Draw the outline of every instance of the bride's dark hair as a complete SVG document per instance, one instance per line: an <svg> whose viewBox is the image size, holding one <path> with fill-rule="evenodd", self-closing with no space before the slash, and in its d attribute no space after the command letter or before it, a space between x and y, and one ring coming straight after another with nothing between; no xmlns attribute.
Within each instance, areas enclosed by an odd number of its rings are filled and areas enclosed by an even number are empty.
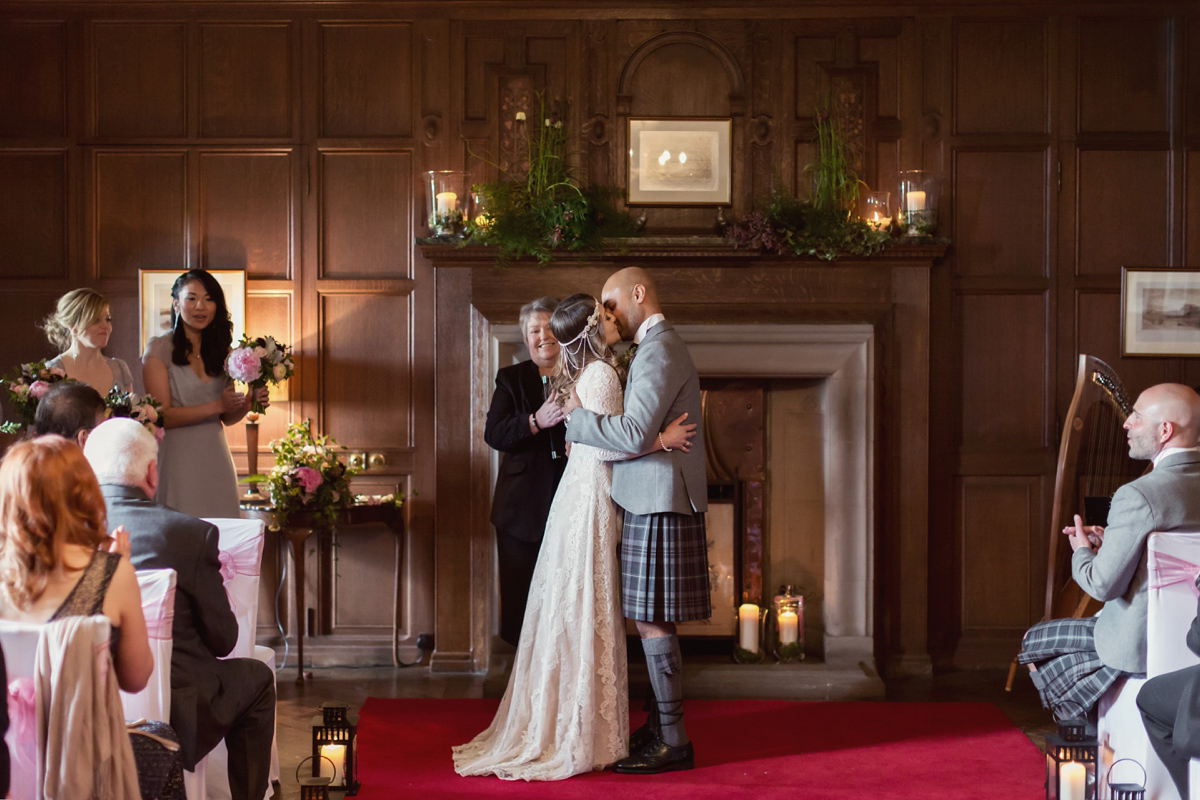
<svg viewBox="0 0 1200 800"><path fill-rule="evenodd" d="M579 378L586 366L593 361L601 360L615 367L615 357L606 340L603 321L604 310L595 298L585 293L578 293L568 297L559 303L552 314L549 324L551 331L560 343L560 354L554 378L553 388L561 392L567 391Z"/></svg>

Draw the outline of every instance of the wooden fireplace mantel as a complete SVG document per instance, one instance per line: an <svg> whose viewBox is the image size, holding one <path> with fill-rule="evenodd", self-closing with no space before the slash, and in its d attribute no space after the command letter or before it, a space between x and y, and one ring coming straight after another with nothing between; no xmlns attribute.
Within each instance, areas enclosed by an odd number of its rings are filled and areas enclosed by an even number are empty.
<svg viewBox="0 0 1200 800"><path fill-rule="evenodd" d="M764 255L734 248L717 237L629 239L600 254L565 254L546 265L523 259L498 268L493 248L419 242L420 253L434 266L436 294L437 469L436 642L430 668L445 672L486 670L490 654L492 532L490 526L490 453L483 442L481 408L486 409L495 378L486 372L489 325L516 323L521 305L543 295L562 297L581 291L597 294L612 271L635 263L652 271L667 318L679 324L869 324L874 328L875 413L873 661L892 674L920 674L932 671L928 647L928 564L930 340L930 272L949 244L938 240L896 243L874 257L844 257L833 261ZM470 570L463 570L462 552L470 552Z"/></svg>

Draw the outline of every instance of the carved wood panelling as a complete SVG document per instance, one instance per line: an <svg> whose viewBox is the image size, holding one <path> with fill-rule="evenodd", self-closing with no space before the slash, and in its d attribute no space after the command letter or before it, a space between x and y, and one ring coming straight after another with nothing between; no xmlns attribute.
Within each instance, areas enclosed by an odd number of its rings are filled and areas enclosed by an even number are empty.
<svg viewBox="0 0 1200 800"><path fill-rule="evenodd" d="M199 157L200 265L207 269L246 269L250 278L288 278L292 275L293 231L293 154L291 150L268 151L256 150L233 152L203 151Z"/></svg>
<svg viewBox="0 0 1200 800"><path fill-rule="evenodd" d="M95 274L102 278L118 277L136 278L138 269L186 269L188 264L187 153L182 151L97 150L93 155L92 169L94 188L93 225L93 250L95 261Z"/></svg>
<svg viewBox="0 0 1200 800"><path fill-rule="evenodd" d="M411 410L413 405L412 387L411 297L406 295L362 294L323 295L320 308L320 390L322 429L348 448L375 451L381 448L404 449L413 447ZM362 401L368 386L372 402L365 409Z"/></svg>
<svg viewBox="0 0 1200 800"><path fill-rule="evenodd" d="M487 119L490 102L488 90L493 84L488 78L489 71L505 65L505 42L502 35L497 35L494 29L490 35L472 26L462 40L462 51L464 59L463 121L483 121Z"/></svg>
<svg viewBox="0 0 1200 800"><path fill-rule="evenodd" d="M1044 576L1033 571L1041 549L1041 528L1040 477L964 477L960 482L959 521L961 553L962 621L964 632L993 629L1023 630L1040 611L1031 600L1038 594L1032 585L1037 580L1044 588ZM1004 575L1004 580L996 580L996 575ZM990 536L987 531L1002 532Z"/></svg>
<svg viewBox="0 0 1200 800"><path fill-rule="evenodd" d="M1043 133L1048 131L1049 115L1049 60L1046 24L1044 20L989 20L960 20L954 27L955 98L954 109L955 132L959 134L990 133Z"/></svg>
<svg viewBox="0 0 1200 800"><path fill-rule="evenodd" d="M292 26L286 23L227 23L200 25L199 111L200 135L204 137L289 137L292 132Z"/></svg>
<svg viewBox="0 0 1200 800"><path fill-rule="evenodd" d="M0 137L53 137L67 135L67 100L66 25L60 21L14 21L0 21L0 51L4 56L0 63Z"/></svg>
<svg viewBox="0 0 1200 800"><path fill-rule="evenodd" d="M321 182L319 233L321 244L320 277L327 278L390 277L410 277L413 235L413 154L411 150L333 151L325 150L319 153L319 171ZM424 202L421 194L416 201Z"/></svg>
<svg viewBox="0 0 1200 800"><path fill-rule="evenodd" d="M411 23L370 22L366 23L326 23L321 25L321 135L327 137L413 136L413 32Z"/></svg>
<svg viewBox="0 0 1200 800"><path fill-rule="evenodd" d="M1174 60L1172 25L1170 19L1114 18L1083 18L1079 25L1079 129L1081 133L1116 132L1164 133L1169 132L1172 91L1170 83Z"/></svg>
<svg viewBox="0 0 1200 800"><path fill-rule="evenodd" d="M837 40L832 36L810 36L801 34L795 36L792 41L795 67L794 84L793 114L796 121L808 121L824 108L828 95L828 76L823 65L832 64L835 59Z"/></svg>
<svg viewBox="0 0 1200 800"><path fill-rule="evenodd" d="M186 68L187 56L187 31L184 23L164 22L98 22L91 26L92 47L89 65L89 84L91 92L90 122L96 137L181 137L187 134Z"/></svg>
<svg viewBox="0 0 1200 800"><path fill-rule="evenodd" d="M0 248L4 253L0 260L0 278L66 278L68 273L68 153L62 150L0 151Z"/></svg>
<svg viewBox="0 0 1200 800"><path fill-rule="evenodd" d="M1193 268L1200 267L1200 150L1189 150L1185 156L1184 215L1184 264Z"/></svg>
<svg viewBox="0 0 1200 800"><path fill-rule="evenodd" d="M1076 197L1078 226L1077 275L1118 275L1122 266L1168 266L1170 221L1169 208L1171 172L1169 152L1109 151L1083 151L1078 154L1078 191Z"/></svg>
<svg viewBox="0 0 1200 800"><path fill-rule="evenodd" d="M1025 295L967 295L960 298L960 320L963 353L979 355L965 359L962 368L962 447L969 448L1033 449L1046 446L1048 439L1044 421L1048 373L1046 362L1046 299L1043 294Z"/></svg>
<svg viewBox="0 0 1200 800"><path fill-rule="evenodd" d="M1184 95L1186 99L1183 110L1186 134L1194 140L1200 137L1200 103L1196 99L1200 94L1200 59L1194 55L1200 51L1200 17L1193 17L1186 25L1185 44L1186 54L1186 72L1184 76Z"/></svg>
<svg viewBox="0 0 1200 800"><path fill-rule="evenodd" d="M972 151L960 149L954 153L953 217L954 223L953 237L956 244L955 271L961 275L978 275L1040 277L1048 275L1048 188L1046 184L1049 169L1047 151Z"/></svg>

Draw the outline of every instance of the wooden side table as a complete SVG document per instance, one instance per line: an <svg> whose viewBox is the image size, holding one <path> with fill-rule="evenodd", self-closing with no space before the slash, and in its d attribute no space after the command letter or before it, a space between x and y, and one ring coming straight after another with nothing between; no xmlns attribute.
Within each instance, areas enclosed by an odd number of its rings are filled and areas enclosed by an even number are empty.
<svg viewBox="0 0 1200 800"><path fill-rule="evenodd" d="M387 525L397 537L397 541L402 547L404 528L402 509L391 504L357 505L341 510L331 527L325 518L311 513L291 514L285 526L278 526L274 507L245 505L241 508L253 517L262 518L270 530L277 531L291 547L293 562L294 597L297 619L297 684L313 677L304 671L304 649L305 627L304 621L305 599L305 544L311 535L325 536L346 526L380 523ZM398 615L400 582L398 576L394 583L392 634L393 638L392 654L394 664L399 665L397 650L399 634L399 622ZM396 570L398 575L401 565L399 561L402 549L398 546Z"/></svg>

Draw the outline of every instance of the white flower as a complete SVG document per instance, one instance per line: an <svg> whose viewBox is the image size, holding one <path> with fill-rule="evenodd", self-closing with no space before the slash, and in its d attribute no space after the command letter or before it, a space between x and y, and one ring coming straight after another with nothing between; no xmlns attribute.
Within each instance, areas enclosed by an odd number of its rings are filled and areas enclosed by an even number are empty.
<svg viewBox="0 0 1200 800"><path fill-rule="evenodd" d="M282 364L276 364L273 368L273 375L276 381L283 381L287 376L287 368Z"/></svg>
<svg viewBox="0 0 1200 800"><path fill-rule="evenodd" d="M544 124L546 127L550 127L552 123L551 122L548 118L544 120Z"/></svg>
<svg viewBox="0 0 1200 800"><path fill-rule="evenodd" d="M265 347L256 346L253 351L256 356L261 359L267 355L267 351Z"/></svg>
<svg viewBox="0 0 1200 800"><path fill-rule="evenodd" d="M526 121L526 113L523 111L518 111L515 116L516 121Z"/></svg>
<svg viewBox="0 0 1200 800"><path fill-rule="evenodd" d="M277 350L277 344L273 337L267 336L269 337L265 337L265 351L268 356L274 355Z"/></svg>

